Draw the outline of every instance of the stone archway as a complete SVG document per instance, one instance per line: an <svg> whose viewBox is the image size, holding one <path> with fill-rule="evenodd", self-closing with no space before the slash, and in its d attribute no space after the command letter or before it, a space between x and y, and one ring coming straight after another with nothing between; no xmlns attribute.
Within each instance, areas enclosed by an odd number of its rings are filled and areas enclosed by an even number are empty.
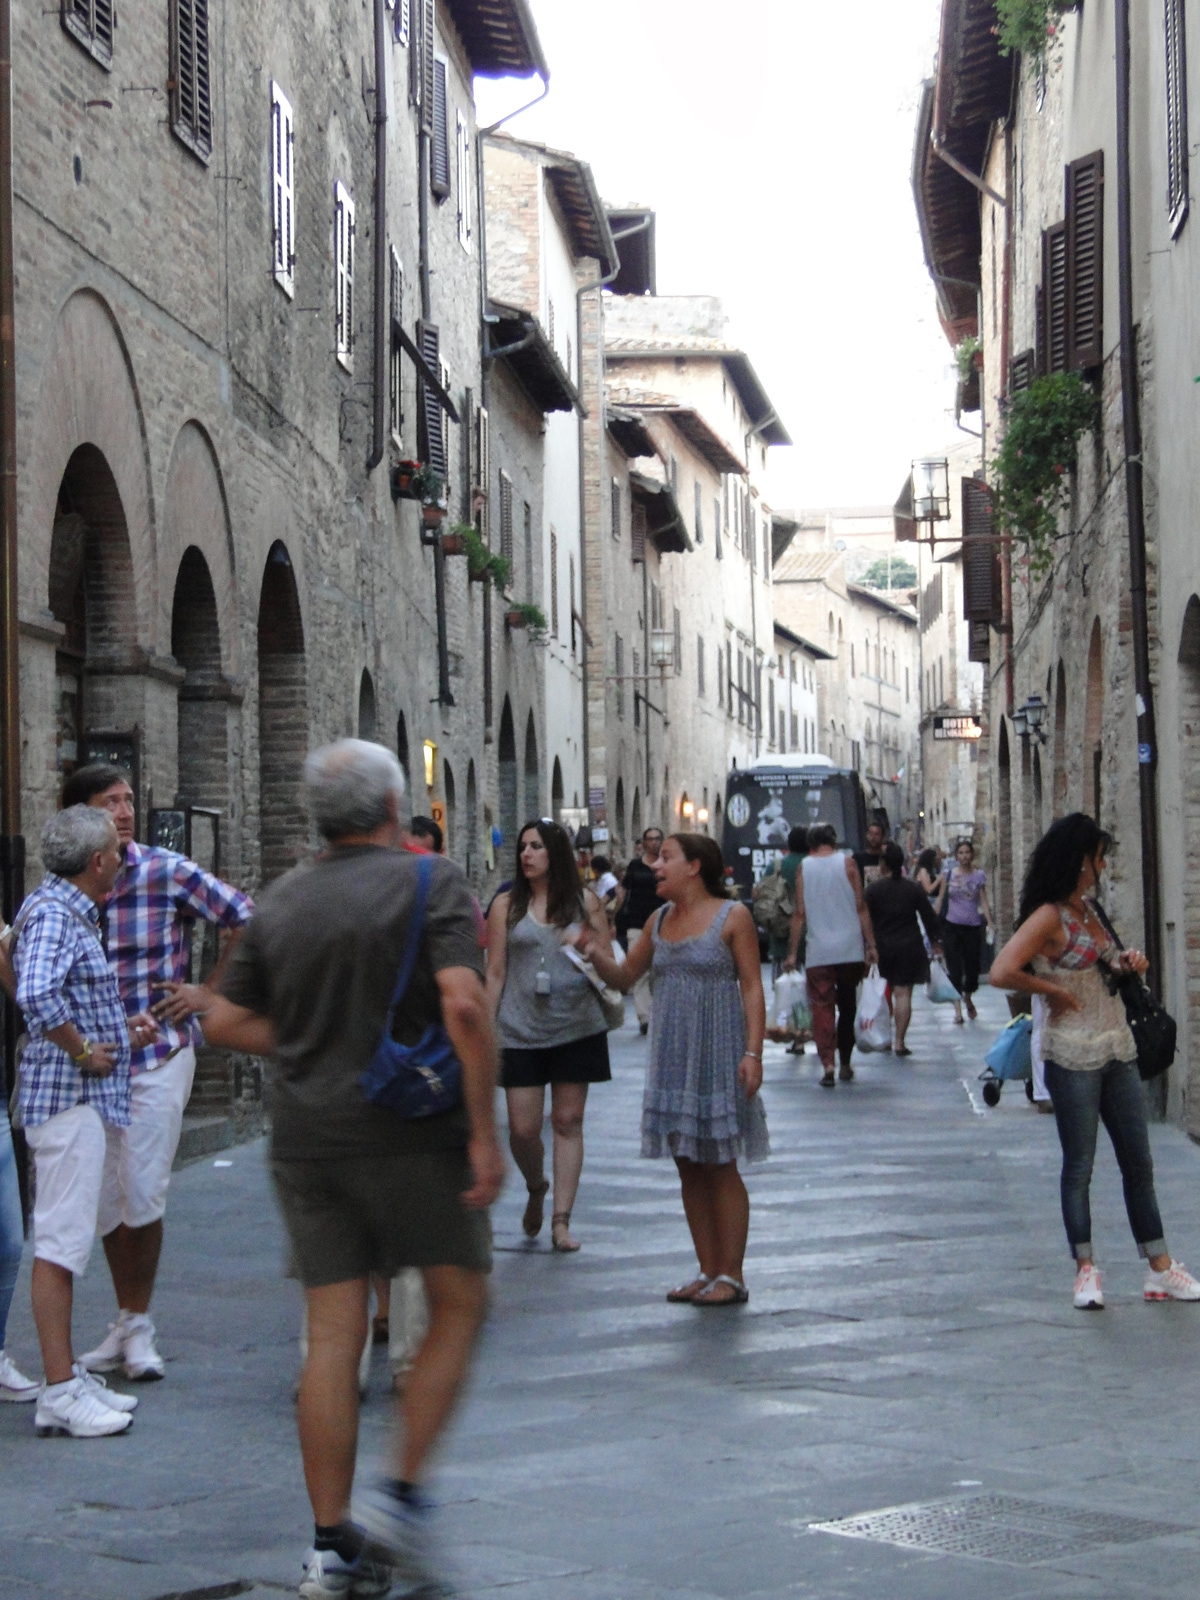
<svg viewBox="0 0 1200 1600"><path fill-rule="evenodd" d="M217 600L208 564L199 548L190 545L185 551L177 574L172 607L171 653L185 675L178 692L178 797L181 803L213 807L226 813L229 800L228 686L222 670L221 640Z"/></svg>
<svg viewBox="0 0 1200 1600"><path fill-rule="evenodd" d="M297 863L306 851L309 831L302 791L302 769L308 743L307 681L304 633L295 574L286 546L278 540L268 554L263 576L257 628L259 705L260 878L267 883Z"/></svg>
<svg viewBox="0 0 1200 1600"><path fill-rule="evenodd" d="M563 775L560 758L556 756L553 763L551 789L551 815L555 822L561 823L564 800Z"/></svg>
<svg viewBox="0 0 1200 1600"><path fill-rule="evenodd" d="M524 820L528 821L539 817L541 813L538 746L533 713L531 709L526 724L524 758Z"/></svg>
<svg viewBox="0 0 1200 1600"><path fill-rule="evenodd" d="M402 711L398 714L396 743L398 759L403 772L411 810L412 787L410 764L409 741L405 715Z"/></svg>
<svg viewBox="0 0 1200 1600"><path fill-rule="evenodd" d="M445 854L452 859L457 859L458 845L457 804L457 791L455 777L450 763L447 759L443 764L443 772L445 815Z"/></svg>
<svg viewBox="0 0 1200 1600"><path fill-rule="evenodd" d="M510 858L514 863L519 815L518 770L514 723L510 699L506 696L503 704L498 738L498 789L499 823L503 850L510 852Z"/></svg>
<svg viewBox="0 0 1200 1600"><path fill-rule="evenodd" d="M360 678L357 715L357 738L375 743L377 736L377 707L375 690L370 671L364 668Z"/></svg>
<svg viewBox="0 0 1200 1600"><path fill-rule="evenodd" d="M635 786L631 811L630 832L630 848L635 849L640 839L643 831L641 798L640 789Z"/></svg>

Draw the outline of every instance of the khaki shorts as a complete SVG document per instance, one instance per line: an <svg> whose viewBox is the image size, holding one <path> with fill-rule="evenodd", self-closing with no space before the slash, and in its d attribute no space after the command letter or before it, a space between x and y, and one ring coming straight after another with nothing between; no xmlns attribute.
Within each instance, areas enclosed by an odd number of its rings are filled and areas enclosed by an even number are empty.
<svg viewBox="0 0 1200 1600"><path fill-rule="evenodd" d="M473 1183L465 1151L432 1151L412 1154L272 1162L273 1179L291 1244L294 1271L306 1288L319 1288L376 1274L393 1278L402 1268L451 1265L485 1273L491 1269L490 1221L487 1212L467 1210L460 1197Z"/></svg>

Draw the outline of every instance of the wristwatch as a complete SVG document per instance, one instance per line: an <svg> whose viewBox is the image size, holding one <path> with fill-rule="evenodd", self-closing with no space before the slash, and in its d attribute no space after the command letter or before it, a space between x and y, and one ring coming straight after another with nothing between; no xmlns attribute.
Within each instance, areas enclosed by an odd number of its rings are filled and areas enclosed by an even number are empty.
<svg viewBox="0 0 1200 1600"><path fill-rule="evenodd" d="M92 1046L90 1041L84 1038L81 1052L71 1057L72 1061L78 1064L87 1061L90 1057Z"/></svg>

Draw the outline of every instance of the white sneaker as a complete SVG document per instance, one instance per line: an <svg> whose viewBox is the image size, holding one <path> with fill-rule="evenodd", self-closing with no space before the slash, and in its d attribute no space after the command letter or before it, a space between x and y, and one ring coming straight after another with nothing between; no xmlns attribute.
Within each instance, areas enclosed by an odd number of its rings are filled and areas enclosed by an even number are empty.
<svg viewBox="0 0 1200 1600"><path fill-rule="evenodd" d="M81 1361L77 1361L74 1368L76 1374L88 1389L97 1394L104 1404L113 1410L125 1413L130 1413L135 1410L139 1399L110 1389L104 1378L88 1371Z"/></svg>
<svg viewBox="0 0 1200 1600"><path fill-rule="evenodd" d="M0 1349L0 1402L23 1403L35 1401L38 1395L39 1385L25 1377L2 1349Z"/></svg>
<svg viewBox="0 0 1200 1600"><path fill-rule="evenodd" d="M378 1600L389 1593L392 1587L392 1572L389 1568L362 1555L355 1562L347 1564L335 1551L317 1551L311 1548L304 1558L304 1575L298 1593L301 1600L318 1600L330 1596L344 1597L348 1600Z"/></svg>
<svg viewBox="0 0 1200 1600"><path fill-rule="evenodd" d="M360 1488L354 1495L352 1516L366 1536L366 1553L393 1568L395 1579L416 1587L421 1594L437 1594L441 1577L432 1537L430 1508L422 1499L403 1501L394 1496L382 1482Z"/></svg>
<svg viewBox="0 0 1200 1600"><path fill-rule="evenodd" d="M108 1333L100 1345L80 1358L82 1365L92 1372L108 1372L117 1370L123 1365L127 1322L130 1314L121 1309L115 1322L110 1324Z"/></svg>
<svg viewBox="0 0 1200 1600"><path fill-rule="evenodd" d="M155 1326L148 1314L128 1314L124 1327L124 1355L123 1366L126 1377L133 1381L155 1381L164 1377L165 1365L155 1346Z"/></svg>
<svg viewBox="0 0 1200 1600"><path fill-rule="evenodd" d="M78 1438L93 1438L113 1435L127 1431L132 1423L131 1414L114 1410L103 1402L98 1392L77 1377L65 1383L41 1386L34 1423L39 1437L57 1434Z"/></svg>
<svg viewBox="0 0 1200 1600"><path fill-rule="evenodd" d="M1144 1290L1144 1298L1149 1301L1161 1301L1171 1299L1183 1301L1200 1301L1200 1283L1179 1263L1172 1259L1170 1266L1162 1272L1157 1272L1148 1267Z"/></svg>
<svg viewBox="0 0 1200 1600"><path fill-rule="evenodd" d="M1074 1306L1079 1309L1101 1309L1104 1305L1104 1298L1101 1285L1101 1276L1092 1261L1084 1261L1080 1266L1074 1283Z"/></svg>

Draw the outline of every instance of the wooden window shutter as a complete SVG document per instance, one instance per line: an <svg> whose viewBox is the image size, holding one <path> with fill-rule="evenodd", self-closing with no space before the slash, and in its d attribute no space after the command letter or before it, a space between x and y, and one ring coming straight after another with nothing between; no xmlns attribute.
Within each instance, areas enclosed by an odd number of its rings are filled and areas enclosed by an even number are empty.
<svg viewBox="0 0 1200 1600"><path fill-rule="evenodd" d="M436 0L419 0L421 7L421 35L419 43L419 72L418 99L421 110L421 128L431 135L434 131L434 94L436 27Z"/></svg>
<svg viewBox="0 0 1200 1600"><path fill-rule="evenodd" d="M173 133L197 158L206 163L211 159L213 124L210 73L208 0L170 0L170 69L169 84L171 125Z"/></svg>
<svg viewBox="0 0 1200 1600"><path fill-rule="evenodd" d="M113 35L115 19L114 0L61 0L60 18L63 28L104 68L111 70L113 55Z"/></svg>
<svg viewBox="0 0 1200 1600"><path fill-rule="evenodd" d="M420 384L421 460L445 479L447 467L443 414L440 400L434 391L422 380ZM438 326L422 322L418 328L418 346L430 370L436 374L440 369L440 336Z"/></svg>
<svg viewBox="0 0 1200 1600"><path fill-rule="evenodd" d="M972 662L990 664L991 647L990 628L987 622L970 622L968 626L969 635L968 646L968 659Z"/></svg>
<svg viewBox="0 0 1200 1600"><path fill-rule="evenodd" d="M485 542L490 542L490 421L488 409L482 405L478 410L477 423L476 479L473 488L472 501L476 506L476 525ZM510 504L509 512L510 524L509 536L511 544L512 534L511 523L512 509Z"/></svg>
<svg viewBox="0 0 1200 1600"><path fill-rule="evenodd" d="M399 336L403 321L403 279L401 261L397 251L393 245L389 250L389 324L390 330L389 353L389 379L391 432L397 442L401 440L403 423L402 408L402 347Z"/></svg>
<svg viewBox="0 0 1200 1600"><path fill-rule="evenodd" d="M1068 333L1067 248L1067 226L1064 220L1043 232L1043 268L1042 289L1044 304L1045 338L1045 371L1050 374L1067 370Z"/></svg>
<svg viewBox="0 0 1200 1600"><path fill-rule="evenodd" d="M445 59L435 58L433 64L433 116L430 179L431 192L440 200L449 197L451 183L448 132L447 65Z"/></svg>
<svg viewBox="0 0 1200 1600"><path fill-rule="evenodd" d="M616 714L619 718L624 719L625 703L624 664L624 641L620 635L616 635L614 642L614 665Z"/></svg>
<svg viewBox="0 0 1200 1600"><path fill-rule="evenodd" d="M550 535L549 562L550 608L550 629L553 636L557 639L559 631L558 539L556 530L551 526Z"/></svg>
<svg viewBox="0 0 1200 1600"><path fill-rule="evenodd" d="M1036 353L1032 348L1010 359L1008 394L1013 395L1029 388L1035 375L1036 367Z"/></svg>
<svg viewBox="0 0 1200 1600"><path fill-rule="evenodd" d="M1047 367L1045 312L1045 293L1043 285L1038 285L1035 291L1035 348L1034 376L1046 375Z"/></svg>
<svg viewBox="0 0 1200 1600"><path fill-rule="evenodd" d="M513 559L513 485L511 479L502 470L499 474L500 496L500 555L511 563Z"/></svg>
<svg viewBox="0 0 1200 1600"><path fill-rule="evenodd" d="M1100 366L1103 360L1102 306L1103 298L1103 150L1071 162L1067 169L1067 199L1068 257L1067 369L1077 371Z"/></svg>
<svg viewBox="0 0 1200 1600"><path fill-rule="evenodd" d="M396 42L404 46L408 46L410 42L411 20L411 6L412 0L395 0L394 11L394 33Z"/></svg>
<svg viewBox="0 0 1200 1600"><path fill-rule="evenodd" d="M457 198L457 227L459 242L463 249L469 252L471 248L472 234L471 197L472 187L471 164L471 145L469 127L464 114L460 110L456 115L456 176Z"/></svg>
<svg viewBox="0 0 1200 1600"><path fill-rule="evenodd" d="M705 696L705 671L704 640L703 635L698 635L696 640L697 662L697 691L700 696Z"/></svg>
<svg viewBox="0 0 1200 1600"><path fill-rule="evenodd" d="M990 488L978 479L964 478L962 482L962 551L964 620L998 626L1002 619L999 547L993 535L992 497Z"/></svg>
<svg viewBox="0 0 1200 1600"><path fill-rule="evenodd" d="M632 504L630 521L631 533L631 558L634 563L640 563L645 561L647 522L645 506L640 501L635 499Z"/></svg>
<svg viewBox="0 0 1200 1600"><path fill-rule="evenodd" d="M618 478L614 477L611 481L610 492L610 508L611 534L614 539L619 539L621 534L621 515L622 501L621 486Z"/></svg>
<svg viewBox="0 0 1200 1600"><path fill-rule="evenodd" d="M1165 0L1165 63L1167 162L1167 207L1172 238L1177 236L1187 216L1189 205L1189 163L1186 60L1185 11L1184 0Z"/></svg>
<svg viewBox="0 0 1200 1600"><path fill-rule="evenodd" d="M277 83L271 82L271 141L273 260L272 273L274 280L290 298L294 298L295 242L294 118L292 106Z"/></svg>

